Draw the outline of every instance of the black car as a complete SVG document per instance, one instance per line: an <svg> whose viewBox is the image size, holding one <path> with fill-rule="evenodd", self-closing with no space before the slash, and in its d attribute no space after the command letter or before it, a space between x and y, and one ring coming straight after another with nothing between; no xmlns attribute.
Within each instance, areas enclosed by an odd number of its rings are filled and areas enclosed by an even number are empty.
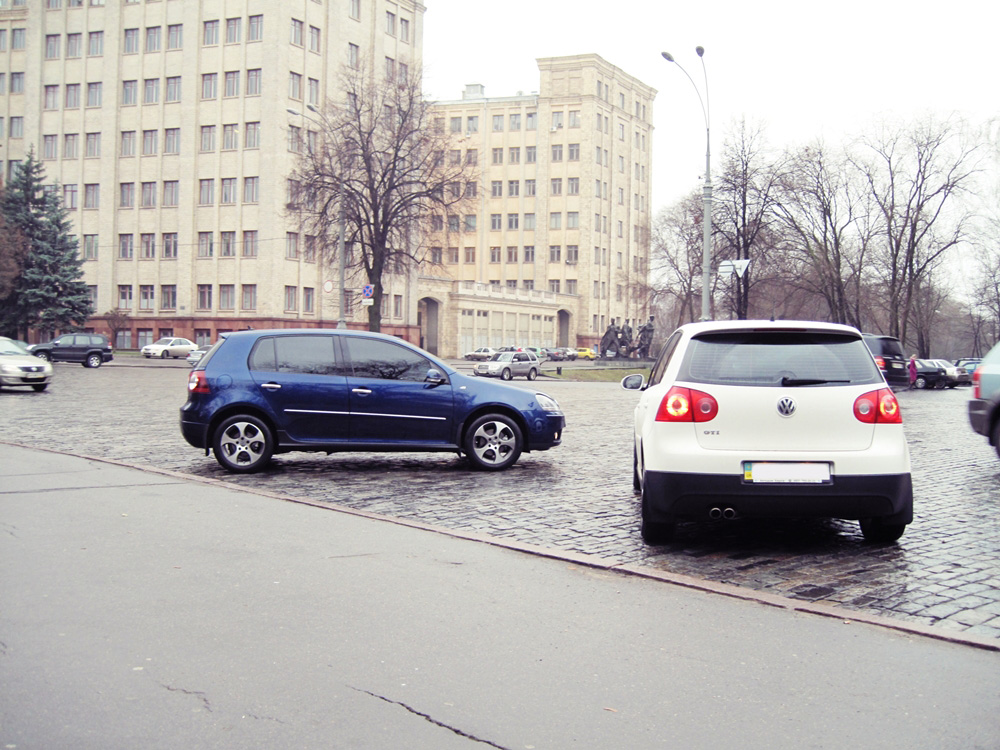
<svg viewBox="0 0 1000 750"><path fill-rule="evenodd" d="M554 361L564 361L566 358L565 352L559 348L543 348L541 351L545 358Z"/></svg>
<svg viewBox="0 0 1000 750"><path fill-rule="evenodd" d="M499 470L512 466L523 451L543 451L560 444L566 420L556 400L540 392L465 376L423 350L392 336L359 331L312 329L238 331L226 334L194 367L189 379L187 403L179 410L182 435L194 447L214 452L217 462L229 472L254 473L268 464L273 454L290 451L381 451L454 452L466 456L474 469Z"/></svg>
<svg viewBox="0 0 1000 750"><path fill-rule="evenodd" d="M883 335L864 333L863 338L874 358L886 381L890 386L905 387L909 386L908 362L898 338Z"/></svg>
<svg viewBox="0 0 1000 750"><path fill-rule="evenodd" d="M945 369L931 360L915 360L917 364L917 375L914 386L919 389L944 389L948 383L948 378Z"/></svg>
<svg viewBox="0 0 1000 750"><path fill-rule="evenodd" d="M62 335L49 342L36 344L28 347L32 354L42 359L53 362L64 362L79 363L86 367L97 368L102 364L113 360L113 350L108 338L100 334L86 333L72 333Z"/></svg>

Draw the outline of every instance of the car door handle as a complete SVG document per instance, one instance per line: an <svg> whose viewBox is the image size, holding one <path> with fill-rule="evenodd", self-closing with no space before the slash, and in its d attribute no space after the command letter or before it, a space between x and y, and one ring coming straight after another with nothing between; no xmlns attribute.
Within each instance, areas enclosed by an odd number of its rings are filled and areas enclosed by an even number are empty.
<svg viewBox="0 0 1000 750"><path fill-rule="evenodd" d="M370 395L373 391L369 389L360 387L352 389L352 393L364 396Z"/></svg>
<svg viewBox="0 0 1000 750"><path fill-rule="evenodd" d="M271 382L273 383L266 383L261 385L261 387L267 390L272 391L280 390L282 386L279 384Z"/></svg>

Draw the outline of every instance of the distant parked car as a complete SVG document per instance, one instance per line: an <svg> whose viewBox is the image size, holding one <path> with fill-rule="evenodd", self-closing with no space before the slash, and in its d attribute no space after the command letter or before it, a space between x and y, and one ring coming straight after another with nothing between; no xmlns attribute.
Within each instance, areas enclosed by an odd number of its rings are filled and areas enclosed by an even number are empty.
<svg viewBox="0 0 1000 750"><path fill-rule="evenodd" d="M944 368L942 367L933 360L920 360L916 360L917 366L917 375L914 386L919 389L941 389L945 387L947 383L947 376Z"/></svg>
<svg viewBox="0 0 1000 750"><path fill-rule="evenodd" d="M941 359L929 360L943 368L945 372L945 385L949 388L954 388L960 385L971 385L971 376L965 368L956 365L947 360Z"/></svg>
<svg viewBox="0 0 1000 750"><path fill-rule="evenodd" d="M484 361L490 359L497 351L491 347L484 346L467 353L463 356L465 360L476 361Z"/></svg>
<svg viewBox="0 0 1000 750"><path fill-rule="evenodd" d="M522 352L498 352L491 360L475 365L474 372L476 376L498 377L504 380L509 380L513 377L522 376L534 381L538 373L539 361L533 352L524 351Z"/></svg>
<svg viewBox="0 0 1000 750"><path fill-rule="evenodd" d="M141 353L145 358L157 357L165 359L169 357L175 358L186 357L194 350L199 347L196 343L185 338L165 337L141 348Z"/></svg>
<svg viewBox="0 0 1000 750"><path fill-rule="evenodd" d="M212 347L212 345L203 345L191 351L187 356L186 361L193 366L200 361L203 357Z"/></svg>
<svg viewBox="0 0 1000 750"><path fill-rule="evenodd" d="M540 361L545 359L542 348L533 346L527 346L523 347L519 347L519 351L529 351L535 354L536 358Z"/></svg>
<svg viewBox="0 0 1000 750"><path fill-rule="evenodd" d="M32 355L21 342L4 337L0 337L0 387L30 387L36 391L44 391L52 380L53 368L50 363Z"/></svg>
<svg viewBox="0 0 1000 750"><path fill-rule="evenodd" d="M972 375L973 391L968 408L970 423L975 432L987 437L989 442L1000 456L1000 343L988 352Z"/></svg>
<svg viewBox="0 0 1000 750"><path fill-rule="evenodd" d="M561 348L565 355L565 359L570 361L574 361L578 358L578 354L576 349L571 347L561 347Z"/></svg>
<svg viewBox="0 0 1000 750"><path fill-rule="evenodd" d="M955 360L954 364L960 367L964 367L970 375L970 382L971 380L971 376L981 363L982 359L980 358L966 358Z"/></svg>
<svg viewBox="0 0 1000 750"><path fill-rule="evenodd" d="M563 361L567 358L565 352L560 348L542 348L543 359L554 361Z"/></svg>
<svg viewBox="0 0 1000 750"><path fill-rule="evenodd" d="M865 333L863 337L886 381L890 386L905 387L909 386L908 359L904 353L899 339L889 336Z"/></svg>
<svg viewBox="0 0 1000 750"><path fill-rule="evenodd" d="M50 342L36 344L29 347L29 351L38 358L53 362L68 362L79 363L88 368L95 368L100 367L102 363L113 361L113 350L108 338L100 334L86 333L63 334Z"/></svg>
<svg viewBox="0 0 1000 750"><path fill-rule="evenodd" d="M586 347L576 348L577 357L580 359L595 360L597 356L596 352L592 348Z"/></svg>
<svg viewBox="0 0 1000 750"><path fill-rule="evenodd" d="M556 401L542 392L466 377L423 350L389 335L357 331L317 329L239 331L227 334L189 374L186 403L180 408L180 429L187 443L207 453L211 450L224 470L237 473L252 473L265 468L274 454L292 451L338 452L343 451L432 451L464 454L473 468L490 471L511 467L523 452L547 450L560 444L566 420Z"/></svg>

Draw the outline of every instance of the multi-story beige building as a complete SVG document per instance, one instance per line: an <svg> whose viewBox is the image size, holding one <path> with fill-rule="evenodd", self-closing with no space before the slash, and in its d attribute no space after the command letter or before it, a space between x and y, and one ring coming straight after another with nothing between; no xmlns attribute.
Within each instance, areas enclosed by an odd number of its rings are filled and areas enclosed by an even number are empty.
<svg viewBox="0 0 1000 750"><path fill-rule="evenodd" d="M6 175L33 149L70 210L96 312L87 328L108 333L107 314L115 309L130 319L114 343L134 348L166 335L184 336L206 343L234 328L334 326L339 316L339 277L289 209L290 176L303 145L316 135L323 103L340 98L339 81L343 66L369 65L391 77L421 65L424 5L412 0L0 0L0 174ZM653 90L595 55L540 59L540 93L488 99L480 86L469 86L462 100L438 104L437 120L454 133L454 152L477 164L480 176L466 214L435 217L422 243L429 262L418 272L385 278L382 330L406 337L445 357L482 345L595 345L611 320L646 317ZM355 276L348 279L348 325L365 328L368 318L357 297L364 281Z"/></svg>
<svg viewBox="0 0 1000 750"><path fill-rule="evenodd" d="M644 320L648 312L647 280L649 252L652 107L656 91L594 54L539 59L540 87L536 94L489 98L480 84L467 86L463 99L436 104L437 125L454 134L450 159L478 165L480 180L466 189L465 213L436 216L424 241L429 261L420 278L422 322L436 333L438 352L449 357L478 347L516 344L546 346L595 346L612 320Z"/></svg>
<svg viewBox="0 0 1000 750"><path fill-rule="evenodd" d="M58 183L80 239L85 278L99 314L117 308L132 319L115 343L134 348L163 335L187 336L204 343L233 328L334 325L338 317L337 272L322 262L317 249L287 210L287 180L303 142L319 127L309 109L337 97L342 66L368 64L392 73L420 63L424 6L413 0L0 0L0 153L4 175L32 149L43 162L48 179ZM417 340L417 304L411 277L387 280L384 330ZM348 316L360 326L367 319L359 305ZM108 331L101 314L89 322L90 329Z"/></svg>

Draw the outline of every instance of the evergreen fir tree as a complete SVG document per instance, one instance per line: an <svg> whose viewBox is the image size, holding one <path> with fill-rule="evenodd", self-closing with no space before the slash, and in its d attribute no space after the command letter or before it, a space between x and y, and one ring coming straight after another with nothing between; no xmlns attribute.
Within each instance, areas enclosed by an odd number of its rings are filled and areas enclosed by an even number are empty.
<svg viewBox="0 0 1000 750"><path fill-rule="evenodd" d="M27 248L20 274L11 293L0 304L0 329L26 332L29 328L36 327L50 333L80 327L92 314L93 310L86 284L82 280L82 261L79 256L77 237L71 233L71 224L56 185L46 186L44 169L31 152L6 186L0 207L7 225L19 231L26 240Z"/></svg>

